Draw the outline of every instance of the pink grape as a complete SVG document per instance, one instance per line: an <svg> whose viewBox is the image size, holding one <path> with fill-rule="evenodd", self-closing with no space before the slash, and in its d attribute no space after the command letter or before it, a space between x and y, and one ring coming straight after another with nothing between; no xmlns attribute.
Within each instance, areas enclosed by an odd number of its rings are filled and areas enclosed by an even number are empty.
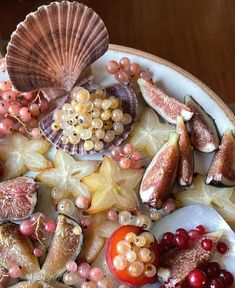
<svg viewBox="0 0 235 288"><path fill-rule="evenodd" d="M14 123L11 119L7 118L5 118L1 120L0 123L0 132L6 135L11 134L13 130L14 124Z"/></svg>
<svg viewBox="0 0 235 288"><path fill-rule="evenodd" d="M22 234L26 236L31 236L34 232L35 230L33 224L30 220L23 220L20 225L19 229L21 233Z"/></svg>
<svg viewBox="0 0 235 288"><path fill-rule="evenodd" d="M40 257L43 253L42 249L40 248L34 248L33 253L36 257Z"/></svg>
<svg viewBox="0 0 235 288"><path fill-rule="evenodd" d="M9 113L13 116L18 116L19 114L20 108L18 104L10 104L8 110Z"/></svg>
<svg viewBox="0 0 235 288"><path fill-rule="evenodd" d="M111 209L111 211L110 209L107 213L107 218L111 221L117 221L118 217L118 214L116 210Z"/></svg>
<svg viewBox="0 0 235 288"><path fill-rule="evenodd" d="M66 267L67 271L72 272L70 271L75 272L77 270L77 266L76 262L72 261L68 261L66 265Z"/></svg>
<svg viewBox="0 0 235 288"><path fill-rule="evenodd" d="M41 113L45 113L49 111L50 106L49 102L45 99L44 99L39 103L40 111Z"/></svg>
<svg viewBox="0 0 235 288"><path fill-rule="evenodd" d="M21 270L19 266L17 265L13 265L9 268L8 272L9 276L13 278L19 278L21 275Z"/></svg>
<svg viewBox="0 0 235 288"><path fill-rule="evenodd" d="M139 77L144 79L148 81L151 79L151 76L148 70L143 69L143 70L140 71Z"/></svg>
<svg viewBox="0 0 235 288"><path fill-rule="evenodd" d="M4 91L2 92L9 91L10 90L12 86L10 82L8 81L2 81L4 82L0 82L0 90Z"/></svg>
<svg viewBox="0 0 235 288"><path fill-rule="evenodd" d="M81 196L77 197L77 198L75 202L75 205L80 209L86 209L88 208L90 204L90 200L86 197L82 196Z"/></svg>
<svg viewBox="0 0 235 288"><path fill-rule="evenodd" d="M128 169L131 167L131 163L132 164L130 159L125 157L122 157L119 162L119 166L123 169Z"/></svg>
<svg viewBox="0 0 235 288"><path fill-rule="evenodd" d="M105 68L107 72L107 73L112 74L113 74L117 73L119 69L119 65L116 61L112 60L111 60L106 64Z"/></svg>
<svg viewBox="0 0 235 288"><path fill-rule="evenodd" d="M39 128L34 128L33 130L32 128L31 135L34 139L38 139L42 137L42 135Z"/></svg>
<svg viewBox="0 0 235 288"><path fill-rule="evenodd" d="M130 71L131 75L138 75L139 74L141 69L140 65L136 63L132 63L130 66Z"/></svg>
<svg viewBox="0 0 235 288"><path fill-rule="evenodd" d="M19 114L22 121L25 122L29 122L31 119L31 114L30 110L26 107L22 107L20 110Z"/></svg>
<svg viewBox="0 0 235 288"><path fill-rule="evenodd" d="M90 273L91 267L87 262L82 262L84 263L79 264L78 269L79 270L77 270L80 277L84 279L88 279L90 277Z"/></svg>
<svg viewBox="0 0 235 288"><path fill-rule="evenodd" d="M131 63L129 58L128 57L125 57L121 58L119 62L120 66L120 68L124 70L125 72L129 72L130 66Z"/></svg>
<svg viewBox="0 0 235 288"><path fill-rule="evenodd" d="M23 97L27 100L31 100L34 96L34 93L32 92L25 92L27 93L23 93Z"/></svg>
<svg viewBox="0 0 235 288"><path fill-rule="evenodd" d="M104 274L101 268L95 267L91 269L90 272L90 278L91 280L96 282L101 280L102 278L103 280Z"/></svg>
<svg viewBox="0 0 235 288"><path fill-rule="evenodd" d="M115 79L120 83L123 83L128 82L129 78L128 74L124 71L120 70L122 71L118 71L115 75Z"/></svg>
<svg viewBox="0 0 235 288"><path fill-rule="evenodd" d="M48 220L44 225L44 230L49 233L54 233L56 229L56 222L53 220Z"/></svg>
<svg viewBox="0 0 235 288"><path fill-rule="evenodd" d="M131 158L135 161L140 160L141 156L141 153L137 151L134 151L132 154Z"/></svg>
<svg viewBox="0 0 235 288"><path fill-rule="evenodd" d="M123 153L127 155L132 153L136 150L135 149L132 145L128 143L129 144L125 144L122 149Z"/></svg>
<svg viewBox="0 0 235 288"><path fill-rule="evenodd" d="M0 100L0 114L6 114L8 111L9 104L8 103L6 100Z"/></svg>
<svg viewBox="0 0 235 288"><path fill-rule="evenodd" d="M80 220L81 225L84 229L88 229L91 225L92 224L92 220L91 217L85 217Z"/></svg>
<svg viewBox="0 0 235 288"><path fill-rule="evenodd" d="M40 109L38 104L34 103L31 103L29 107L31 112L33 116L38 116L40 113Z"/></svg>
<svg viewBox="0 0 235 288"><path fill-rule="evenodd" d="M30 218L30 219L32 222L36 222L38 219L39 218L43 221L47 220L46 219L46 217L43 213L39 212L35 212L37 213L32 214Z"/></svg>
<svg viewBox="0 0 235 288"><path fill-rule="evenodd" d="M121 149L118 147L114 147L113 149L112 147L111 153L110 151L112 159L116 161L120 160L121 158Z"/></svg>

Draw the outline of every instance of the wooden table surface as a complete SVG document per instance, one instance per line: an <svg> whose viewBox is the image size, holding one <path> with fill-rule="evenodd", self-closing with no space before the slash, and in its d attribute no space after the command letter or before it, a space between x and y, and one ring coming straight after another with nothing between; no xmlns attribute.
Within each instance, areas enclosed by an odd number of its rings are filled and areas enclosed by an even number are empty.
<svg viewBox="0 0 235 288"><path fill-rule="evenodd" d="M103 19L108 28L110 36L110 42L113 43L137 48L164 58L174 63L190 72L204 82L211 88L227 103L235 103L235 0L84 0L82 2L93 8ZM10 34L15 30L16 24L25 18L26 14L43 4L47 4L51 1L27 0L0 0L0 33L1 39L9 39Z"/></svg>

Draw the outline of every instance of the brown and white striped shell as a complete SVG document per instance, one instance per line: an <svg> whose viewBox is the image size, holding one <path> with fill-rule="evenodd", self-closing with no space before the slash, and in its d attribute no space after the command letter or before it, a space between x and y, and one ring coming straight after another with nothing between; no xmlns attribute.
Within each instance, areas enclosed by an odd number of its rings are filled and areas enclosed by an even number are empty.
<svg viewBox="0 0 235 288"><path fill-rule="evenodd" d="M107 30L101 18L91 9L81 3L75 2L64 1L62 2L54 2L47 6L42 6L35 12L28 15L25 20L18 25L16 31L12 34L11 39L8 45L6 58L8 71L10 79L16 89L23 92L42 89L49 100L65 94L70 91L80 78L83 81L79 83L81 85L91 79L91 74L89 68L93 62L106 52L108 48L109 39Z"/></svg>

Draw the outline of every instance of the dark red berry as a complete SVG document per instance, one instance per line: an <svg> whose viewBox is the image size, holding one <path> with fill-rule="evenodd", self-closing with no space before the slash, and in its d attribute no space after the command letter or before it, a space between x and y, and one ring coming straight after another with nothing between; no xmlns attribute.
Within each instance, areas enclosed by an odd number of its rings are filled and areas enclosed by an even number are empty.
<svg viewBox="0 0 235 288"><path fill-rule="evenodd" d="M176 235L175 236L174 241L174 245L178 247L180 249L185 249L187 247L188 241L187 236L186 238L184 234L178 234Z"/></svg>
<svg viewBox="0 0 235 288"><path fill-rule="evenodd" d="M205 262L201 264L199 268L205 272L206 272L206 271L210 264L209 262Z"/></svg>
<svg viewBox="0 0 235 288"><path fill-rule="evenodd" d="M223 283L225 287L228 287L232 285L234 281L233 275L229 272L225 270L220 270L219 277L220 279Z"/></svg>
<svg viewBox="0 0 235 288"><path fill-rule="evenodd" d="M200 235L204 235L206 232L206 230L204 226L202 225L198 225L196 228L196 229L199 233Z"/></svg>
<svg viewBox="0 0 235 288"><path fill-rule="evenodd" d="M217 251L221 254L225 254L227 252L228 248L227 244L223 242L218 242L217 246L216 247Z"/></svg>
<svg viewBox="0 0 235 288"><path fill-rule="evenodd" d="M221 268L220 265L216 262L212 262L208 264L210 265L209 266L213 268L218 271L218 274Z"/></svg>
<svg viewBox="0 0 235 288"><path fill-rule="evenodd" d="M200 288L204 287L207 281L207 279L206 275L202 270L198 269L195 269L189 273L188 277L188 281L191 287Z"/></svg>
<svg viewBox="0 0 235 288"><path fill-rule="evenodd" d="M205 271L208 277L212 279L212 278L216 278L218 276L220 269L217 268L217 267L213 265L209 265L206 270L207 271Z"/></svg>
<svg viewBox="0 0 235 288"><path fill-rule="evenodd" d="M180 228L178 229L177 229L175 233L176 235L180 234L186 236L184 237L188 238L188 233L185 229L181 228Z"/></svg>
<svg viewBox="0 0 235 288"><path fill-rule="evenodd" d="M0 165L0 178L2 178L4 174L4 167L1 163Z"/></svg>
<svg viewBox="0 0 235 288"><path fill-rule="evenodd" d="M208 239L204 239L203 241L202 239L201 245L203 249L207 251L211 251L213 248L213 244L212 240Z"/></svg>
<svg viewBox="0 0 235 288"><path fill-rule="evenodd" d="M224 287L223 282L219 279L210 279L207 284L207 287L210 288L222 288Z"/></svg>
<svg viewBox="0 0 235 288"><path fill-rule="evenodd" d="M160 255L161 255L166 251L166 247L163 243L159 243L158 246L158 250Z"/></svg>
<svg viewBox="0 0 235 288"><path fill-rule="evenodd" d="M174 236L175 236L174 234L170 232L167 232L163 234L161 242L166 246L170 247L173 246L174 240Z"/></svg>
<svg viewBox="0 0 235 288"><path fill-rule="evenodd" d="M200 236L199 232L197 230L193 229L189 231L188 234L189 239L190 239L194 240L199 238Z"/></svg>

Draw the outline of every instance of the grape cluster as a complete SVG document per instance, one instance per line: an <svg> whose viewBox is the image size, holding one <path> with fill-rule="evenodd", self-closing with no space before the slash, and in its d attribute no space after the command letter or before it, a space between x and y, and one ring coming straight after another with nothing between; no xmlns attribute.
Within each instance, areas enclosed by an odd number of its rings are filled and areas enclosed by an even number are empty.
<svg viewBox="0 0 235 288"><path fill-rule="evenodd" d="M34 138L40 138L41 134L38 125L38 117L40 113L46 113L49 109L49 102L42 96L40 92L32 92L22 93L16 90L13 86L10 81L2 81L0 84L0 137L3 138L8 135L9 135L15 131L25 134L28 133Z"/></svg>
<svg viewBox="0 0 235 288"><path fill-rule="evenodd" d="M104 149L104 143L111 143L117 135L121 135L124 130L124 126L132 122L132 116L123 112L120 99L113 96L107 97L105 89L98 88L95 92L90 94L89 91L82 87L75 87L71 93L72 100L71 103L66 103L59 109L54 112L53 117L54 121L51 126L53 131L58 131L62 130L62 137L61 139L63 144L78 144L82 139L84 142L84 150L89 151L93 149L98 152Z"/></svg>
<svg viewBox="0 0 235 288"><path fill-rule="evenodd" d="M146 80L151 80L151 75L149 71L149 70L144 69L137 63L131 63L130 59L127 57L122 57L119 62L115 61L116 60L111 60L106 64L105 68L107 73L114 75L115 79L120 83L130 84L130 86L135 86L136 82L138 78L142 78Z"/></svg>

